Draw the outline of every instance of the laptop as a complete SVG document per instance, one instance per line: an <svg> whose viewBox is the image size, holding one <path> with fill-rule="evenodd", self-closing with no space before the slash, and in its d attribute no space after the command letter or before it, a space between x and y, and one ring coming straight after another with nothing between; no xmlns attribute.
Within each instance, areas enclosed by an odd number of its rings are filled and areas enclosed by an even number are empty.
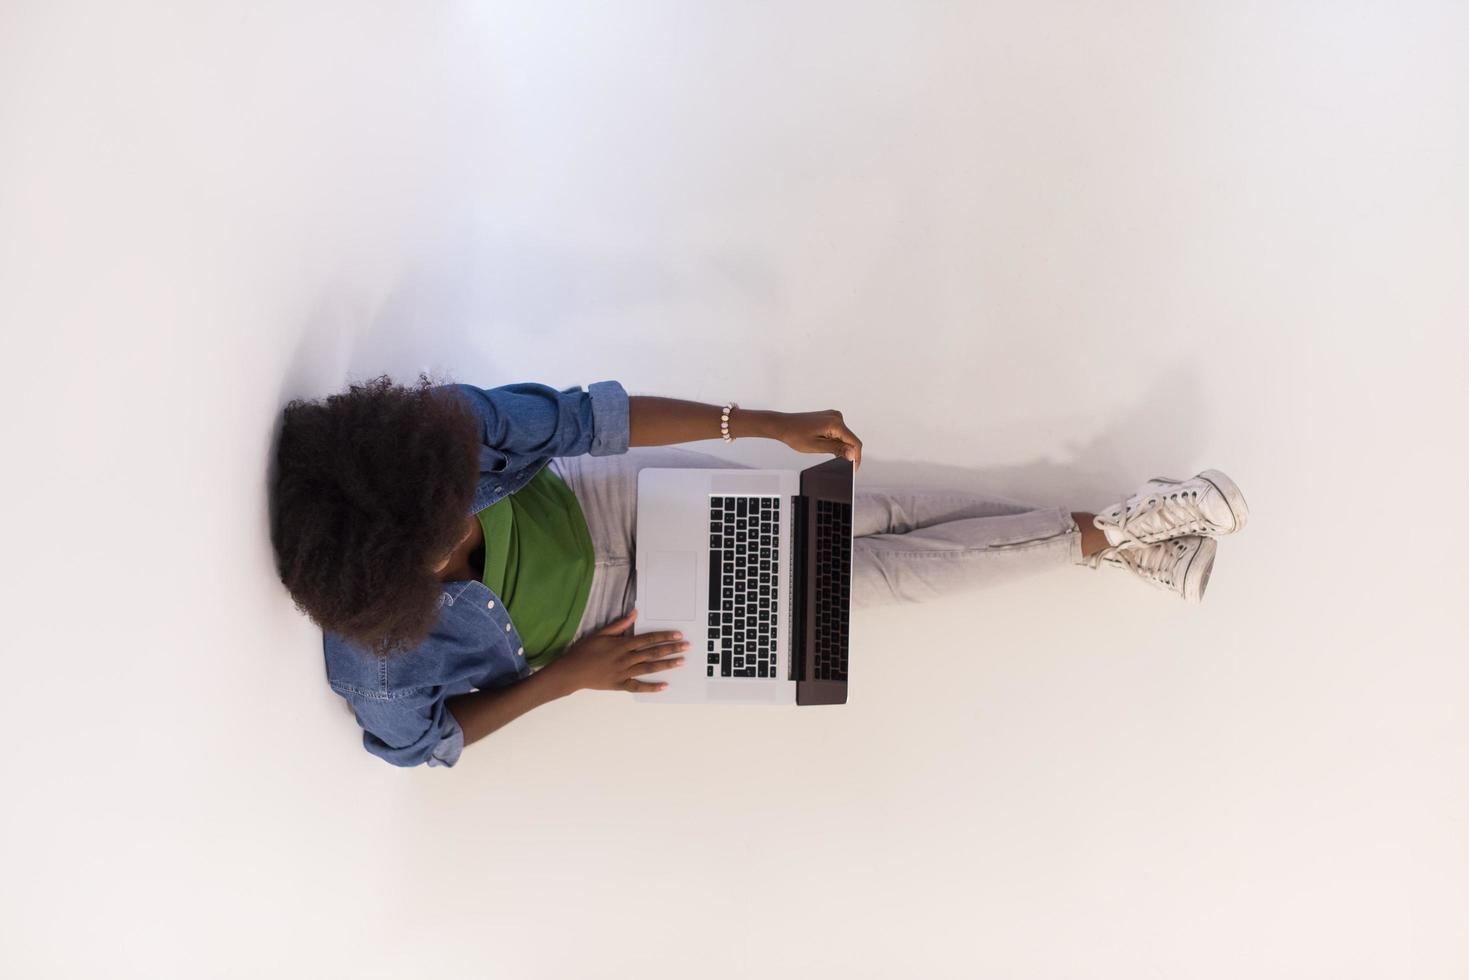
<svg viewBox="0 0 1469 980"><path fill-rule="evenodd" d="M639 677L669 685L661 691L633 693L634 699L650 703L844 704L847 700L854 469L852 461L837 456L803 470L645 467L639 472L634 574L637 615L635 634L678 629L689 644L684 665Z"/></svg>

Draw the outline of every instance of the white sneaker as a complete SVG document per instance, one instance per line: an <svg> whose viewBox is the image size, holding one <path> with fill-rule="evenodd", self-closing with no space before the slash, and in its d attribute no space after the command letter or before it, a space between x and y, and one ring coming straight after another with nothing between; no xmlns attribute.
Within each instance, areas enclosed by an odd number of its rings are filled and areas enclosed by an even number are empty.
<svg viewBox="0 0 1469 980"><path fill-rule="evenodd" d="M1152 586L1173 592L1189 602L1200 602L1207 586L1217 550L1217 542L1214 538L1197 535L1187 535L1144 546L1131 544L1105 549L1083 559L1082 563L1094 568L1104 565L1129 569Z"/></svg>
<svg viewBox="0 0 1469 980"><path fill-rule="evenodd" d="M1144 546L1186 535L1217 537L1236 532L1245 526L1248 516L1248 507L1238 486L1221 471L1209 469L1188 480L1153 478L1137 493L1094 518L1093 524L1103 531L1111 546Z"/></svg>

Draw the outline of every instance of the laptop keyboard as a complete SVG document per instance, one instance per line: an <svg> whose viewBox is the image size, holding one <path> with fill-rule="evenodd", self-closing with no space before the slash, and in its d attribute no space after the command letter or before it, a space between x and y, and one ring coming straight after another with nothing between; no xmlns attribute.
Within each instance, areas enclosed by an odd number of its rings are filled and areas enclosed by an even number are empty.
<svg viewBox="0 0 1469 980"><path fill-rule="evenodd" d="M813 679L846 681L848 664L848 622L851 555L851 526L852 510L851 503L817 499L816 504L816 528L813 570L815 581L815 641Z"/></svg>
<svg viewBox="0 0 1469 980"><path fill-rule="evenodd" d="M776 640L778 628L777 599L780 496L715 495L710 497L710 565L707 676L777 678Z"/></svg>

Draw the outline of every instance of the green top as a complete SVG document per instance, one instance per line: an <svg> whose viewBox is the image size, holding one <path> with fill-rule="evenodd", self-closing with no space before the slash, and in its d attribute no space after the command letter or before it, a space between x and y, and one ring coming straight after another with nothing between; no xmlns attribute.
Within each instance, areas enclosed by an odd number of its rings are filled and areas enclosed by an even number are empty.
<svg viewBox="0 0 1469 980"><path fill-rule="evenodd" d="M584 514L573 492L549 466L543 466L525 486L475 514L484 530L484 584L502 599L521 636L526 661L534 668L542 667L564 651L573 639L589 596L595 557Z"/></svg>

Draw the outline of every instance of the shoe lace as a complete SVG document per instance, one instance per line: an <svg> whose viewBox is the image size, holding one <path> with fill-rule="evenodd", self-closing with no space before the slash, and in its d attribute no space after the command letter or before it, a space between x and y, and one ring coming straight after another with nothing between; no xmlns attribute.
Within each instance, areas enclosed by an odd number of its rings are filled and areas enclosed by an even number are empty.
<svg viewBox="0 0 1469 980"><path fill-rule="evenodd" d="M1130 506L1124 504L1114 517L1104 513L1095 517L1094 524L1100 528L1111 528L1123 539L1118 547L1148 548L1154 543L1145 540L1133 529L1146 527L1148 518L1153 514L1161 515L1165 526L1174 528L1174 536L1206 530L1210 523L1197 503L1198 492L1195 488L1168 493L1154 492Z"/></svg>
<svg viewBox="0 0 1469 980"><path fill-rule="evenodd" d="M1084 559L1084 563L1093 569L1108 561L1130 569L1136 574L1152 583L1171 587L1175 585L1173 573L1182 557L1188 550L1188 544L1182 539L1173 539L1168 541L1136 546L1126 542L1119 546L1105 548Z"/></svg>

